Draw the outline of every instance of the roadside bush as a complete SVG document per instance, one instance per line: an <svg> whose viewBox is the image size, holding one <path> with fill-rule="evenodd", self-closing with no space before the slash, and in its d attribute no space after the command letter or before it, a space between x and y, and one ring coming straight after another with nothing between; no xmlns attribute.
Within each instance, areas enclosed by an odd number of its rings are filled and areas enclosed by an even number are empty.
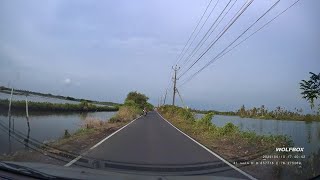
<svg viewBox="0 0 320 180"><path fill-rule="evenodd" d="M147 110L148 111L152 111L154 108L154 106L150 103L147 102L145 106Z"/></svg>
<svg viewBox="0 0 320 180"><path fill-rule="evenodd" d="M139 105L134 102L136 101L130 100L126 100L123 106L137 107L139 107ZM121 107L121 106L120 105L120 107Z"/></svg>
<svg viewBox="0 0 320 180"><path fill-rule="evenodd" d="M112 117L112 118L108 121L112 123L117 122L128 121L132 120L136 118L141 114L142 111L143 110L133 105L132 106L126 105L124 105L120 107L119 110L116 115Z"/></svg>
<svg viewBox="0 0 320 180"><path fill-rule="evenodd" d="M214 115L214 114L215 113L211 112L205 115L205 116L195 122L197 122L199 124L207 126L211 126L213 125L212 123L212 119Z"/></svg>
<svg viewBox="0 0 320 180"><path fill-rule="evenodd" d="M170 105L164 105L159 108L159 111L165 114L166 117L171 118L175 118L181 120L185 120L189 121L194 122L195 120L194 114L188 109L183 108Z"/></svg>
<svg viewBox="0 0 320 180"><path fill-rule="evenodd" d="M88 129L98 128L103 126L106 122L102 121L103 120L88 117L88 118L85 119L83 123L83 126Z"/></svg>
<svg viewBox="0 0 320 180"><path fill-rule="evenodd" d="M237 132L239 132L239 128L232 123L228 122L229 123L225 124L226 125L220 128L219 129L221 135L228 135L233 134Z"/></svg>
<svg viewBox="0 0 320 180"><path fill-rule="evenodd" d="M143 94L135 91L134 92L130 92L127 96L123 105L119 107L119 110L116 115L112 117L109 121L110 123L117 122L129 121L134 119L141 115L144 107L145 107L149 110L151 110L153 109L153 105L147 102L147 101L149 98Z"/></svg>
<svg viewBox="0 0 320 180"><path fill-rule="evenodd" d="M136 91L132 91L134 92L129 92L125 100L125 104L134 102L138 107L142 109L147 106L148 103L147 102L149 98L145 95Z"/></svg>

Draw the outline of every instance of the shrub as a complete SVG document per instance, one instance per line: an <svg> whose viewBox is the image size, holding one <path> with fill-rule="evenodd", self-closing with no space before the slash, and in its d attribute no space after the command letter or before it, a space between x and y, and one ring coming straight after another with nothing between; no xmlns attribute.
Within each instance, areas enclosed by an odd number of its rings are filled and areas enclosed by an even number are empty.
<svg viewBox="0 0 320 180"><path fill-rule="evenodd" d="M71 136L68 130L69 129L65 129L64 138L69 138Z"/></svg>
<svg viewBox="0 0 320 180"><path fill-rule="evenodd" d="M105 123L105 122L99 119L89 118L91 117L87 118L86 118L83 123L83 126L88 129L97 128L98 128L104 125Z"/></svg>
<svg viewBox="0 0 320 180"><path fill-rule="evenodd" d="M214 114L215 113L211 112L207 114L196 122L199 124L201 124L207 126L212 126L213 124L212 123L212 119L214 115Z"/></svg>
<svg viewBox="0 0 320 180"><path fill-rule="evenodd" d="M226 125L219 129L219 130L222 135L226 135L233 134L236 132L239 132L239 128L232 123L228 122Z"/></svg>
<svg viewBox="0 0 320 180"><path fill-rule="evenodd" d="M195 121L194 115L191 111L191 110L183 108L170 105L164 105L159 108L159 111L165 113L167 117L172 118L177 118L181 120L185 120L193 122Z"/></svg>
<svg viewBox="0 0 320 180"><path fill-rule="evenodd" d="M112 123L115 122L129 121L134 119L138 117L141 113L143 111L139 108L135 106L128 106L124 105L120 107L119 110L116 115L112 117L112 118L108 121Z"/></svg>
<svg viewBox="0 0 320 180"><path fill-rule="evenodd" d="M127 96L125 101L125 105L127 103L131 103L133 102L139 106L139 108L143 109L143 108L147 106L147 102L149 98L145 95L141 93L139 93L135 91L134 92L130 92Z"/></svg>

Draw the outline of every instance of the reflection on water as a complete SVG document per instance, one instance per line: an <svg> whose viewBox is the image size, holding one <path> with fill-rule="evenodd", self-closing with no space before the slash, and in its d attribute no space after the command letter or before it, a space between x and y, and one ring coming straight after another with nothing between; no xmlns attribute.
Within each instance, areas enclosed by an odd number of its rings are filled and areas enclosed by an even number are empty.
<svg viewBox="0 0 320 180"><path fill-rule="evenodd" d="M47 114L42 114L32 113L28 120L23 114L15 114L14 112L12 117L8 117L6 113L0 113L0 145L0 154L6 153L7 154L13 153L19 150L28 149L28 144L30 143L30 139L34 139L41 142L50 141L55 140L63 136L65 130L67 129L70 133L74 133L78 129L81 127L83 120L87 117L91 117L102 120L107 120L111 118L116 112L89 112L87 113L69 113ZM22 137L20 143L14 138L13 134L17 134Z"/></svg>
<svg viewBox="0 0 320 180"><path fill-rule="evenodd" d="M86 112L84 112L80 114L80 119L83 121L88 117L88 113Z"/></svg>

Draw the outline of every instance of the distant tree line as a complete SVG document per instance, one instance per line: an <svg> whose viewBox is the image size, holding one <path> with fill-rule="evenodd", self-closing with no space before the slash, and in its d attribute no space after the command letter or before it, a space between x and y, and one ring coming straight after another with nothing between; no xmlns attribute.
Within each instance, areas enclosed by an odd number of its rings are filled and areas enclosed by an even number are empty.
<svg viewBox="0 0 320 180"><path fill-rule="evenodd" d="M241 117L255 118L264 119L268 119L287 120L302 120L309 121L316 120L320 120L320 116L318 115L314 115L308 114L306 115L302 114L304 110L295 108L295 112L290 111L285 109L285 108L279 106L274 110L268 110L263 104L260 108L254 107L250 109L246 109L244 105L242 105L240 109L235 114Z"/></svg>
<svg viewBox="0 0 320 180"><path fill-rule="evenodd" d="M28 104L29 111L33 111L54 112L84 112L105 111L117 111L119 108L117 106L113 107L105 106L97 106L93 104L86 101L82 101L81 103L77 104L69 104L67 103L63 104L44 102L33 102L29 101ZM24 101L12 101L12 110L15 111L25 111L26 107L26 102ZM4 111L8 111L9 101L10 100L0 100L0 110Z"/></svg>
<svg viewBox="0 0 320 180"><path fill-rule="evenodd" d="M96 101L85 99L76 98L68 96L56 95L55 95L48 93L44 93L29 91L28 90L14 89L14 94L19 95L35 95L39 96L55 98L60 99L74 101L80 102L85 101L91 103L99 104L104 105L115 106L120 105L119 103L109 102L104 102ZM0 92L7 93L11 93L11 89L7 87L1 86L0 87Z"/></svg>
<svg viewBox="0 0 320 180"><path fill-rule="evenodd" d="M208 110L204 110L190 109L192 113L193 112L201 114L204 114L213 113L217 115L223 115L236 116L237 114L235 112L231 111L225 111L224 113L224 111Z"/></svg>
<svg viewBox="0 0 320 180"><path fill-rule="evenodd" d="M320 104L318 104L318 109L314 111L318 114L308 114L304 115L302 109L295 108L294 112L287 110L284 108L279 106L274 110L269 111L263 104L261 107L254 107L250 109L246 109L243 104L238 111L234 112L222 112L211 110L200 110L192 109L193 112L204 114L211 112L215 114L222 115L236 115L242 117L254 118L265 119L291 120L317 121L320 121ZM310 76L309 80L301 80L300 85L300 89L302 90L301 94L302 94L304 99L305 99L309 102L311 109L315 109L317 99L320 98L320 73L316 74L309 71Z"/></svg>

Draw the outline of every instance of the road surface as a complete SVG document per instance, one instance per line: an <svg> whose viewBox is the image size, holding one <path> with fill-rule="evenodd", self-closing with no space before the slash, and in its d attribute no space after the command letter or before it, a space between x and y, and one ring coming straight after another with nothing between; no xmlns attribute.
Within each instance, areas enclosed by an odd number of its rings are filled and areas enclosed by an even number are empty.
<svg viewBox="0 0 320 180"><path fill-rule="evenodd" d="M201 174L232 177L246 179L251 179L244 173L238 169L230 166L180 132L165 120L156 112L152 111L145 116L140 117L104 141L93 148L84 155L75 160L69 164L74 166L79 165L88 165L98 168L120 169L147 173L151 173L177 174L192 175Z"/></svg>

